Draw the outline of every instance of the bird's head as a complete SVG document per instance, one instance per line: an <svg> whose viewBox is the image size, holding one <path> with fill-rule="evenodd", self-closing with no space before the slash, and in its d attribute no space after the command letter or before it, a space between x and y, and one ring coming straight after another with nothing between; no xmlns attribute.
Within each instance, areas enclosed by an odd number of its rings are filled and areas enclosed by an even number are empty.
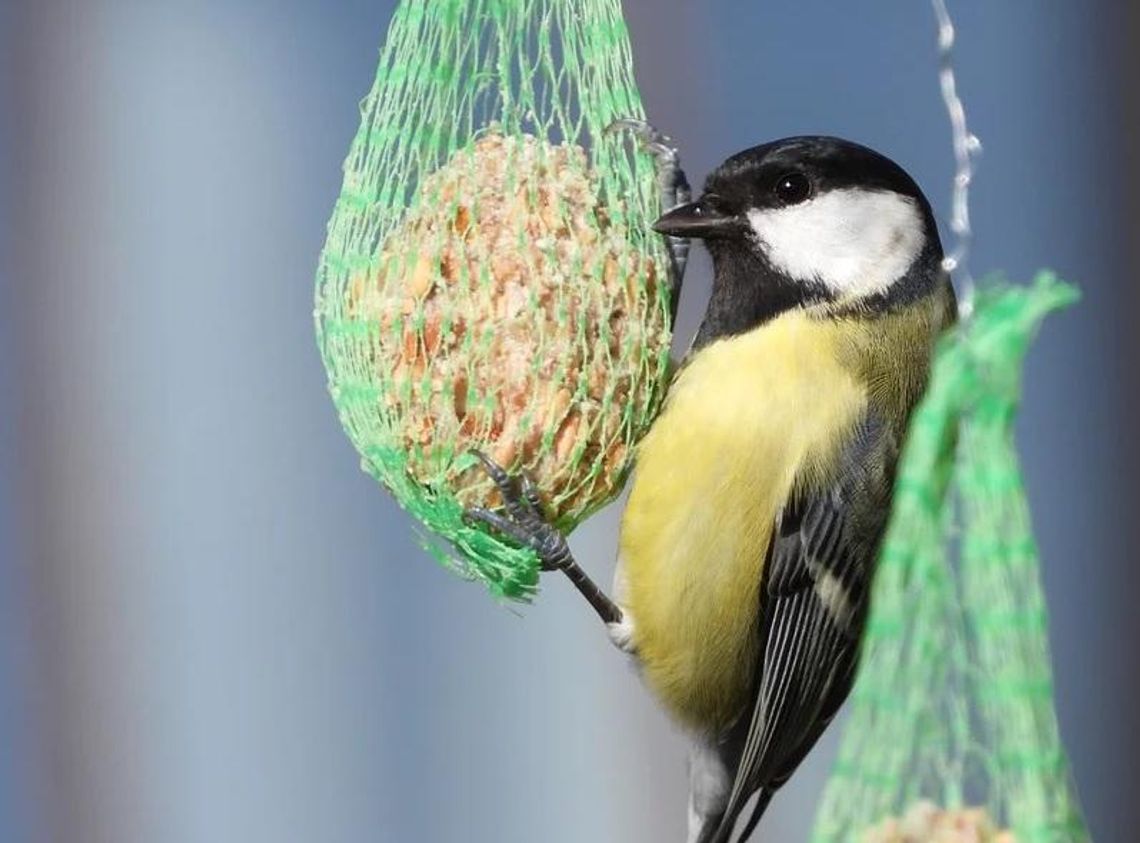
<svg viewBox="0 0 1140 843"><path fill-rule="evenodd" d="M943 279L941 246L929 203L913 179L893 161L868 148L839 138L811 136L787 138L747 150L728 159L709 176L700 200L669 210L653 225L661 234L702 239L713 256L715 275L709 318L715 318L720 335L740 332L793 307L832 302L869 310L928 294Z"/></svg>

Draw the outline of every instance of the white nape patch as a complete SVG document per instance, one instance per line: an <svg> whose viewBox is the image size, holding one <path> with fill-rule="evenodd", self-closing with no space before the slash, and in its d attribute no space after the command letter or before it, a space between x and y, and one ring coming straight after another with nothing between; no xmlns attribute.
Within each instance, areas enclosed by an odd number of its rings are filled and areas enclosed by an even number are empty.
<svg viewBox="0 0 1140 843"><path fill-rule="evenodd" d="M748 212L748 219L774 268L796 281L821 283L842 297L862 297L884 292L904 275L925 244L924 224L919 207L913 199L891 191L850 188L825 192L801 204L771 209L755 209Z"/></svg>

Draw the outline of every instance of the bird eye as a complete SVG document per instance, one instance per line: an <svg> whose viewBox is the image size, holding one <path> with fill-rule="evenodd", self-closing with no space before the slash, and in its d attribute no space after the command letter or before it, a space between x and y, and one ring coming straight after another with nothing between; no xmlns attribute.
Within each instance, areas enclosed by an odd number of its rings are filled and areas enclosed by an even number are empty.
<svg viewBox="0 0 1140 843"><path fill-rule="evenodd" d="M811 192L811 184L808 178L803 173L793 172L784 175L777 179L773 191L780 204L785 205L799 204L807 199Z"/></svg>

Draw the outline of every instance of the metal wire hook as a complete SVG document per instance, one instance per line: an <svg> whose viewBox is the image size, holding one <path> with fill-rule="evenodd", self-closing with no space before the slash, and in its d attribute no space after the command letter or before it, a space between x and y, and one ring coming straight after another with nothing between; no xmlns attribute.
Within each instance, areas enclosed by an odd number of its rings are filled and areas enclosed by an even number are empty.
<svg viewBox="0 0 1140 843"><path fill-rule="evenodd" d="M943 261L943 268L949 273L958 272L962 292L959 310L962 319L967 319L972 315L976 286L968 266L969 253L973 238L969 210L969 190L975 171L974 159L982 152L980 139L969 131L963 102L958 94L953 59L953 49L956 38L955 28L944 0L931 0L938 26L939 76L942 95L951 123L955 165L950 226L955 238L954 247Z"/></svg>

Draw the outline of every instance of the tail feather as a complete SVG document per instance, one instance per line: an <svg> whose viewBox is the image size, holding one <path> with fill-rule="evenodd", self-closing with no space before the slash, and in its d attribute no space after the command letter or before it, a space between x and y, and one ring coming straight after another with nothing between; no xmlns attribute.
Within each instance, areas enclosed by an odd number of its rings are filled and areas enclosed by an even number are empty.
<svg viewBox="0 0 1140 843"><path fill-rule="evenodd" d="M737 839L737 843L745 843L752 834L771 800L775 789L761 788L759 795L750 817L742 833Z"/></svg>
<svg viewBox="0 0 1140 843"><path fill-rule="evenodd" d="M766 810L775 792L774 788L762 787L758 792L758 796L755 802L748 820L740 834L734 838L733 833L739 817L747 805L747 801L730 814L726 813L720 818L719 822L712 822L707 825L698 839L696 843L733 843L745 843L753 833Z"/></svg>

